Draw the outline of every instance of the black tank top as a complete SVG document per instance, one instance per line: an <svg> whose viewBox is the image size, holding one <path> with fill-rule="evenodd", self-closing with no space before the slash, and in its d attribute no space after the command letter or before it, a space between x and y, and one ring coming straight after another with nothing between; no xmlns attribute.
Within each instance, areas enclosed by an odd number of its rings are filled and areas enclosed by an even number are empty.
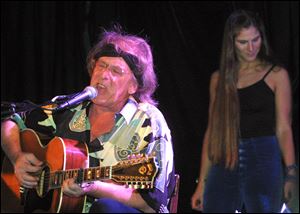
<svg viewBox="0 0 300 214"><path fill-rule="evenodd" d="M275 97L274 93L264 80L274 67L274 64L265 75L262 79L251 85L244 88L238 89L239 100L240 104L240 138L246 138L264 136L275 135Z"/></svg>

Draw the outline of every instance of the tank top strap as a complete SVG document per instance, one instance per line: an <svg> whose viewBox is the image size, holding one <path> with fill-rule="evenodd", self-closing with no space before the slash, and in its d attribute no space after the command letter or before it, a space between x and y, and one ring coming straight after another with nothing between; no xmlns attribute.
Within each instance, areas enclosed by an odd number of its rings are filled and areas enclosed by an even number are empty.
<svg viewBox="0 0 300 214"><path fill-rule="evenodd" d="M262 79L263 81L266 77L273 69L276 65L273 64L272 66L263 77Z"/></svg>

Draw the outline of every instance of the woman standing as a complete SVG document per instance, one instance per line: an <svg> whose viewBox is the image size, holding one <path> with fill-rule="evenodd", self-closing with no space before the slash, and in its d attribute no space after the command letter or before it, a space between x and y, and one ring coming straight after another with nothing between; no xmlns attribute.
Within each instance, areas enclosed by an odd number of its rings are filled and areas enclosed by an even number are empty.
<svg viewBox="0 0 300 214"><path fill-rule="evenodd" d="M293 140L291 125L291 91L288 73L285 69L272 61L270 55L270 50L267 40L264 26L260 18L251 12L239 10L232 13L226 21L220 65L220 69L212 74L210 85L210 95L209 120L203 143L199 181L196 189L191 199L191 208L205 212L234 212L244 205L247 212L279 212L282 204L282 192L286 201L290 200L295 190L296 169ZM283 180L282 159L285 167L285 180Z"/></svg>

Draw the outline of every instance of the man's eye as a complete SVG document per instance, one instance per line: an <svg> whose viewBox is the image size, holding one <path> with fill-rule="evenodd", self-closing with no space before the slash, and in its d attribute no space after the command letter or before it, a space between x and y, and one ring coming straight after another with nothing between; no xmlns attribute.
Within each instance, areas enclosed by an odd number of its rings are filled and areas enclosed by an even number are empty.
<svg viewBox="0 0 300 214"><path fill-rule="evenodd" d="M112 67L112 70L113 72L118 74L122 74L123 72L121 68L114 67L113 69Z"/></svg>
<svg viewBox="0 0 300 214"><path fill-rule="evenodd" d="M100 66L98 67L102 68L106 68L107 66L104 64L102 63L98 65Z"/></svg>

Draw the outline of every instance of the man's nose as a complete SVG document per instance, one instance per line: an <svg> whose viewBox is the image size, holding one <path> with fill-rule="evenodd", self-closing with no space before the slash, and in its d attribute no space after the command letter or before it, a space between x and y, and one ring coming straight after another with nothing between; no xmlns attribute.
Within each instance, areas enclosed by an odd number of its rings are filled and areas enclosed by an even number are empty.
<svg viewBox="0 0 300 214"><path fill-rule="evenodd" d="M104 79L104 78L108 78L110 76L111 72L109 67L104 68L102 71L101 71L99 75Z"/></svg>

